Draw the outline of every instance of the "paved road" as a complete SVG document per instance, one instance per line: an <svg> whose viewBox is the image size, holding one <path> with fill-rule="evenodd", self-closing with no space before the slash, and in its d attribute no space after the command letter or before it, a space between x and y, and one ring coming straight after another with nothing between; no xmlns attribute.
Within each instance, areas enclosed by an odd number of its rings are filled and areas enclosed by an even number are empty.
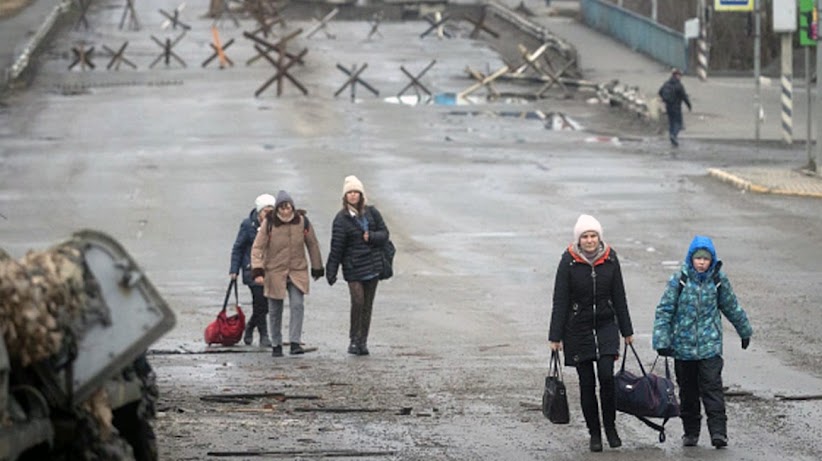
<svg viewBox="0 0 822 461"><path fill-rule="evenodd" d="M421 68L433 57L439 62L425 81L433 88L450 92L465 86L464 65L494 68L500 59L481 42L418 40L423 23L385 24L382 42L362 42L368 24L334 22L335 40L297 41L311 49L306 65L294 71L312 93L306 98L287 85L285 98L250 96L272 71L264 66L203 70L195 64L207 54L208 27L188 5L195 28L178 47L190 67L145 69L159 51L147 34L164 34L156 26L138 35L115 32L117 11L102 9L94 13L101 41L133 40L129 50L141 69L118 73L67 73L65 55L52 53L30 91L13 94L0 118L0 242L13 256L57 241L79 227L92 227L111 233L132 252L178 315L178 327L154 347L159 351L202 351L201 330L215 314L227 281L229 251L238 225L258 193L285 189L308 211L326 252L331 220L338 207L343 176L354 173L364 181L370 199L383 211L398 249L395 278L379 287L369 358L347 357L347 292L343 285L314 284L308 297L304 341L320 350L302 357L274 360L266 353L153 355L163 392L158 423L162 459L204 459L209 452L265 450L271 460L339 449L389 453L371 458L459 460L470 459L622 459L649 456L666 459L820 459L821 402L784 402L774 394L808 395L820 389L819 290L822 220L814 200L742 193L707 178L705 167L748 161L748 148L694 141L677 152L652 139L615 144L591 142L591 133L549 131L537 120L499 116L504 110L561 110L595 131L609 128L598 106L562 100L471 107L389 105L361 91L358 103L331 96L343 79L333 64L370 62L365 80L390 94L405 83L397 66ZM547 362L546 333L553 275L578 213L598 215L605 227L605 237L620 253L641 354L650 361L650 323L662 286L696 232L712 235L756 331L751 350L742 353L731 330L726 331L726 385L752 396L729 400L731 447L723 452L703 447L685 453L676 442L682 431L674 421L664 446L639 422L620 416L625 448L594 457L589 454L572 371L568 376L573 414L570 426L554 427L535 411ZM273 392L317 397L321 400L257 400L246 405L202 403L202 394ZM229 54L238 63L253 55L246 43ZM140 2L147 16L159 4Z"/></svg>

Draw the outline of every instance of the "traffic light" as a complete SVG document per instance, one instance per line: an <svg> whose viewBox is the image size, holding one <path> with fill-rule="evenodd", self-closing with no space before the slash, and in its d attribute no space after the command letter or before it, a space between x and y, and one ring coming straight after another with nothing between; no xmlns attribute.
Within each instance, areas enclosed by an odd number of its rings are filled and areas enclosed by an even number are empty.
<svg viewBox="0 0 822 461"><path fill-rule="evenodd" d="M798 33L798 37L800 46L815 46L818 38L818 13L815 4L815 0L799 0L799 13L798 18L799 22Z"/></svg>

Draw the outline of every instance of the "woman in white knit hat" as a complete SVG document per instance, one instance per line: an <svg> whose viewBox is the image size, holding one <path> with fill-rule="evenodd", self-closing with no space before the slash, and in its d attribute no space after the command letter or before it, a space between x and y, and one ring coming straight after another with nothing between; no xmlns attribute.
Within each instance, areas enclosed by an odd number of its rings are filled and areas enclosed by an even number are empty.
<svg viewBox="0 0 822 461"><path fill-rule="evenodd" d="M267 323L268 306L262 285L255 282L251 276L251 249L263 218L269 212L275 210L276 198L269 194L261 194L255 200L255 206L241 223L231 254L230 272L230 278L235 281L242 270L242 282L249 287L252 295L252 315L247 323L244 335L244 341L246 345L251 345L255 328L259 333L259 347L271 347Z"/></svg>
<svg viewBox="0 0 822 461"><path fill-rule="evenodd" d="M620 265L615 251L603 241L602 225L591 215L580 215L574 228L574 239L561 257L555 280L549 338L552 351L564 350L565 365L575 367L579 377L581 407L590 435L589 450L597 452L603 450L599 412L596 393L596 382L599 381L603 424L609 446L615 448L622 445L615 426L614 363L620 353L620 333L627 345L632 343L633 330L626 299Z"/></svg>
<svg viewBox="0 0 822 461"><path fill-rule="evenodd" d="M348 282L351 305L348 353L355 355L368 355L367 341L369 333L374 300L379 280L389 277L383 265L383 248L389 239L389 231L379 211L374 207L368 205L363 183L354 175L345 178L342 194L342 208L336 215L333 221L331 241L325 276L331 286L336 282L339 267L342 266L343 277Z"/></svg>

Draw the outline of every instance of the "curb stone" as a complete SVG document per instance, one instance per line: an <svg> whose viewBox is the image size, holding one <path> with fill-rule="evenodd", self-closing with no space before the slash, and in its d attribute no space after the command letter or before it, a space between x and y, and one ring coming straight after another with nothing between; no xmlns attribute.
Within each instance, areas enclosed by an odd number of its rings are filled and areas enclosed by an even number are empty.
<svg viewBox="0 0 822 461"><path fill-rule="evenodd" d="M708 168L708 175L714 177L721 181L731 184L742 190L759 193L768 194L803 197L822 198L822 182L821 180L819 186L811 188L819 190L797 190L793 188L781 186L769 187L750 180L746 179L739 175L717 168Z"/></svg>

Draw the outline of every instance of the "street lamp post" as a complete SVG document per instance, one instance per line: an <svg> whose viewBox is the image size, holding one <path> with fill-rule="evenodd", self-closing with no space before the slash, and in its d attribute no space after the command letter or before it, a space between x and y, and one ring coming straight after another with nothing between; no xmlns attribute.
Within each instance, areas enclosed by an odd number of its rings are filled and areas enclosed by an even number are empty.
<svg viewBox="0 0 822 461"><path fill-rule="evenodd" d="M754 5L754 66L755 88L754 100L755 122L755 137L756 147L758 150L760 138L760 115L761 111L760 92L760 74L761 36L760 31L761 27L760 18L760 0L755 0Z"/></svg>

